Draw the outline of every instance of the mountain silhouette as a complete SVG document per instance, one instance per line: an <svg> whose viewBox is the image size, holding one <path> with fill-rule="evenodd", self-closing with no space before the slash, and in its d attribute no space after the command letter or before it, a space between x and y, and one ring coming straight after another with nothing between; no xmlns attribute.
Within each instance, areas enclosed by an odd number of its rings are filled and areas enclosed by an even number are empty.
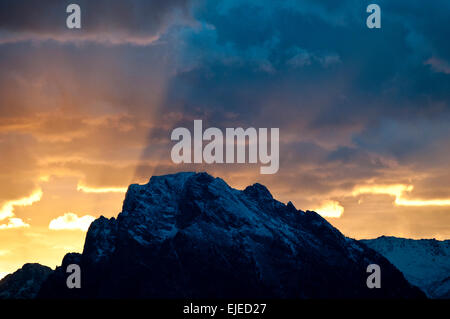
<svg viewBox="0 0 450 319"><path fill-rule="evenodd" d="M145 185L130 184L119 217L109 219L101 217L92 223L87 233L83 253L65 255L61 266L54 271L43 284L38 298L421 298L425 296L422 291L408 283L401 272L385 258L362 243L346 237L315 212L297 210L291 202L286 205L274 199L266 187L257 183L241 191L231 188L222 179L213 177L205 173L179 173L171 175L155 176ZM68 289L66 285L66 267L73 262L81 266L81 289ZM369 275L366 271L368 264L378 264L381 268L381 289L369 289L365 282Z"/></svg>
<svg viewBox="0 0 450 319"><path fill-rule="evenodd" d="M26 263L23 267L12 274L9 274L0 281L0 299L30 299L35 298L39 291L43 282L45 281L52 271L52 269L48 267L35 263Z"/></svg>

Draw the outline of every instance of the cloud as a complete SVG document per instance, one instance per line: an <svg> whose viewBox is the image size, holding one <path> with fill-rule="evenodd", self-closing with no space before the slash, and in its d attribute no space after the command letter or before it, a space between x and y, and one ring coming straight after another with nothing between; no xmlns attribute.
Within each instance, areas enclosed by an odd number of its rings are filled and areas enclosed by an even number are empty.
<svg viewBox="0 0 450 319"><path fill-rule="evenodd" d="M41 200L43 194L41 189L35 191L29 196L14 200L11 200L4 203L0 210L0 221L6 220L8 222L5 224L0 224L0 230L5 229L19 228L23 228L30 227L30 225L26 223L20 218L15 217L14 211L15 207L19 207L30 206L37 202Z"/></svg>
<svg viewBox="0 0 450 319"><path fill-rule="evenodd" d="M0 44L28 41L39 41L52 40L60 42L94 42L114 45L121 44L147 45L153 43L169 26L177 18L178 23L188 23L188 0L153 1L141 0L124 1L120 0L111 1L103 0L90 1L82 0L75 2L80 6L82 26L80 30L69 30L66 26L66 19L69 14L66 11L66 7L71 2L54 0L44 0L35 5L25 0L1 0L0 5Z"/></svg>
<svg viewBox="0 0 450 319"><path fill-rule="evenodd" d="M432 57L425 61L425 65L430 65L435 72L439 72L447 74L450 74L450 63L441 59L434 57Z"/></svg>
<svg viewBox="0 0 450 319"><path fill-rule="evenodd" d="M127 191L128 187L90 187L79 183L77 186L77 190L80 191L87 193L124 193Z"/></svg>
<svg viewBox="0 0 450 319"><path fill-rule="evenodd" d="M338 218L341 217L344 211L344 207L337 201L331 200L326 200L319 206L313 209L311 209L324 217Z"/></svg>
<svg viewBox="0 0 450 319"><path fill-rule="evenodd" d="M405 195L413 190L413 185L393 184L395 185L370 185L356 186L352 193L353 196L357 196L363 194L383 194L393 196L395 197L394 205L401 206L450 206L450 198L442 199L423 199L407 198Z"/></svg>
<svg viewBox="0 0 450 319"><path fill-rule="evenodd" d="M0 221L14 216L14 207L17 206L28 206L33 205L33 203L40 201L43 194L41 189L35 191L30 195L29 196L14 200L9 201L3 204L2 208L0 210Z"/></svg>
<svg viewBox="0 0 450 319"><path fill-rule="evenodd" d="M12 217L7 220L8 221L7 224L0 224L0 230L6 229L21 228L27 228L31 226L23 221L21 218Z"/></svg>
<svg viewBox="0 0 450 319"><path fill-rule="evenodd" d="M69 212L50 221L49 226L49 230L78 230L87 231L90 225L96 218L90 215L85 215L81 217L74 213Z"/></svg>
<svg viewBox="0 0 450 319"><path fill-rule="evenodd" d="M322 66L327 67L340 62L340 57L336 54L311 53L305 50L295 47L293 51L293 56L289 59L288 59L286 63L296 68L298 67L302 67L310 65L314 62L319 62Z"/></svg>

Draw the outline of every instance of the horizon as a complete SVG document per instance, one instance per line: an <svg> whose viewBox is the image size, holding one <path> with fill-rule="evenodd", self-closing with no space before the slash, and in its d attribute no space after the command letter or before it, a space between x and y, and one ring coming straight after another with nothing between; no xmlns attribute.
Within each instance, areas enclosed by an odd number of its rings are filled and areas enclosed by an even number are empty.
<svg viewBox="0 0 450 319"><path fill-rule="evenodd" d="M16 271L25 263L36 262L53 267L59 265L66 252L81 252L88 227L98 216L113 217L120 213L127 185L146 183L151 176L192 170L203 171L223 179L233 188L242 189L255 183L265 185L276 199L284 203L291 201L297 209L316 211L347 237L363 239L391 236L402 238L449 240L450 236L450 83L449 1L439 0L425 5L417 0L406 3L381 0L382 28L368 28L366 7L370 2L297 0L284 3L248 0L205 1L173 0L162 3L137 0L127 2L77 1L82 9L82 29L68 29L66 7L71 2L46 0L32 6L23 1L0 0L0 196L0 276ZM201 120L204 128L216 128L224 133L227 128L279 128L279 161L276 174L260 174L261 163L175 163L171 157L173 131L179 127L194 131L194 120Z"/></svg>

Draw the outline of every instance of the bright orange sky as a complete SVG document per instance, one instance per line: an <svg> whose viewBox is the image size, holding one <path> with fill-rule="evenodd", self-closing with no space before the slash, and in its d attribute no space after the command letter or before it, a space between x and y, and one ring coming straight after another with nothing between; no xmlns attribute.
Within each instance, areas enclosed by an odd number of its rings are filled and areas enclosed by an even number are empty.
<svg viewBox="0 0 450 319"><path fill-rule="evenodd" d="M434 24L422 21L422 10L411 11L407 22L399 8L387 8L381 33L369 33L354 15L356 11L343 2L335 10L310 4L284 10L284 4L241 6L231 1L226 5L201 10L190 1L169 1L131 12L128 7L112 6L108 12L101 11L102 0L89 5L98 15L85 15L84 30L75 33L60 26L60 12L66 12L59 2L44 1L30 12L15 4L0 10L0 278L29 262L38 262L53 267L60 264L65 252L81 252L88 223L101 215L112 217L120 212L126 189L130 183L146 183L151 176L182 171L206 171L240 189L256 182L266 185L276 199L284 202L292 201L298 209L318 211L348 237L369 238L385 235L413 238L450 239L450 127L450 61L448 41L448 16L428 7L434 20L445 20L444 29L433 29ZM280 127L280 171L274 175L259 175L259 165L224 164L218 165L174 165L170 159L170 131L179 126L192 127L194 119L203 119L205 127ZM254 18L254 29L245 24L250 8ZM308 27L318 33L301 31ZM293 24L300 31L291 33Z"/></svg>

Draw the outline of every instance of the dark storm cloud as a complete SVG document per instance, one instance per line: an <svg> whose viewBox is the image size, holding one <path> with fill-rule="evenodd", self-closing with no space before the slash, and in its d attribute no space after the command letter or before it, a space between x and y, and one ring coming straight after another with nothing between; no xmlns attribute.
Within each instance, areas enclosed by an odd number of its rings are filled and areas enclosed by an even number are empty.
<svg viewBox="0 0 450 319"><path fill-rule="evenodd" d="M188 17L188 0L153 1L143 0L133 0L129 1L119 0L99 0L93 1L85 0L73 1L45 0L37 2L26 0L0 0L0 42L11 42L23 40L35 40L50 39L64 41L88 40L115 43L130 42L128 43L147 44L170 24L170 18L177 14L180 22ZM66 26L66 19L68 15L65 8L72 3L77 3L81 8L82 30L68 30Z"/></svg>
<svg viewBox="0 0 450 319"><path fill-rule="evenodd" d="M219 3L210 2L195 12L195 17L205 25L202 29L184 30L178 38L184 47L180 59L182 74L174 80L174 91L189 94L187 100L199 99L200 104L209 102L200 91L204 87L211 101L215 92L219 94L217 98L233 110L233 96L226 90L235 90L235 95L243 94L236 89L246 90L250 96L253 87L262 88L256 95L264 96L268 89L275 91L279 82L286 78L291 85L291 92L283 92L292 96L303 87L314 85L335 100L322 106L324 112L334 112L334 117L351 114L365 113L372 118L372 112L386 112L394 116L403 116L408 112L423 113L432 103L448 99L450 94L448 77L435 71L440 69L445 70L445 60L432 59L433 56L445 57L449 41L437 41L433 44L431 38L439 38L435 34L448 35L450 28L444 15L440 13L423 17L420 7L382 6L383 26L382 30L369 30L365 25L365 3L342 2L339 6L327 1L321 1L314 5L310 1L288 2L289 4L255 1L227 1ZM342 23L337 25L334 20L335 12L342 12ZM434 4L425 11L440 11L440 7ZM250 104L256 102L251 99L265 99L251 96L249 100ZM449 6L443 2L441 10ZM253 113L254 109L250 106L249 111ZM439 29L431 28L439 24Z"/></svg>
<svg viewBox="0 0 450 319"><path fill-rule="evenodd" d="M253 126L271 126L305 135L315 131L317 137L324 131L330 139L344 131L358 142L358 133L371 134L366 128L386 126L385 121L404 123L426 117L432 122L450 114L450 80L447 72L449 43L445 40L450 32L448 21L449 4L445 1L435 2L422 11L423 5L417 1L402 5L379 1L382 11L382 30L369 30L365 24L367 2L341 1L290 1L286 2L258 1L206 2L194 10L194 17L202 24L193 28L185 28L171 36L178 44L179 59L177 75L171 79L166 104L167 108L210 121L211 125L226 125L230 122L246 123ZM427 142L416 134L410 136L412 142L422 144ZM358 143L360 147L372 147L368 144Z"/></svg>
<svg viewBox="0 0 450 319"><path fill-rule="evenodd" d="M182 115L172 126L192 127L192 119L203 119L205 127L279 127L282 141L279 177L303 194L329 193L337 189L351 190L353 186L373 178L384 179L401 165L420 168L423 172L446 170L445 161L450 160L450 153L444 150L450 133L443 124L450 115L450 79L447 69L450 58L448 54L450 27L447 22L450 9L447 1L439 1L424 6L419 0L402 4L379 0L382 11L382 30L371 30L366 27L366 7L370 1L290 1L284 2L262 1L207 1L193 7L193 16L199 23L192 27L181 28L163 36L163 40L173 43L173 52L177 54L176 72L169 82L162 112L175 112ZM145 154L152 154L150 142Z"/></svg>
<svg viewBox="0 0 450 319"><path fill-rule="evenodd" d="M424 118L407 121L403 121L391 119L384 119L377 125L366 127L359 135L354 137L354 141L359 148L368 149L385 156L391 156L404 165L412 165L421 170L431 169L441 167L445 169L450 158L450 129L448 125L450 118L449 113L443 113L440 118Z"/></svg>

